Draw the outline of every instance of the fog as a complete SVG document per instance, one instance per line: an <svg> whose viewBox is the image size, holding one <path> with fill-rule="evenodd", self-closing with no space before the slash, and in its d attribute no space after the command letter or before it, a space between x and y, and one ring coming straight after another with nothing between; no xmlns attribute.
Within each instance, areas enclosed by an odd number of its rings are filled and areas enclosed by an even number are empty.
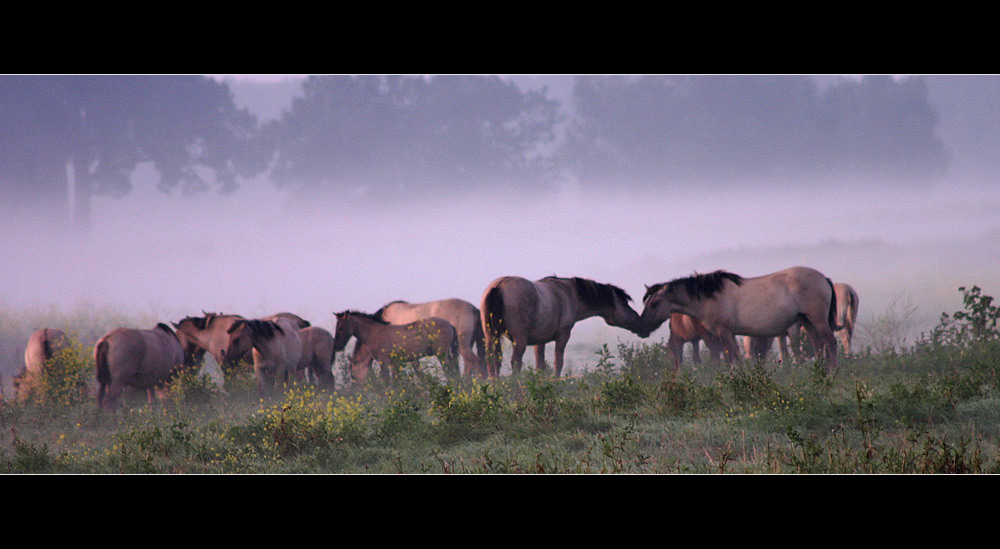
<svg viewBox="0 0 1000 549"><path fill-rule="evenodd" d="M879 312L901 293L909 294L929 327L943 311L961 310L960 286L978 285L990 296L1000 290L997 260L1000 256L1000 192L988 185L943 183L921 190L888 190L865 184L765 188L739 193L724 192L659 195L624 190L584 191L571 180L555 191L529 196L508 196L500 192L425 203L370 205L354 197L331 201L306 213L295 210L285 194L264 183L230 195L188 196L160 194L151 180L123 199L95 198L93 229L87 237L65 238L24 221L3 231L5 266L0 275L4 306L19 308L95 303L131 311L151 311L169 321L211 310L258 316L282 310L295 311L320 326L333 326L333 312L348 309L371 311L392 300L424 301L456 296L478 305L483 288L497 276L579 276L618 285L639 300L645 285L722 268L750 277L801 264L818 268L834 280L852 283L862 296L862 315ZM594 320L580 325L573 339L598 343L633 339L630 334Z"/></svg>
<svg viewBox="0 0 1000 549"><path fill-rule="evenodd" d="M892 186L879 181L808 180L741 186L737 193L715 182L708 191L693 181L688 192L639 190L618 181L581 182L568 175L552 189L529 194L497 190L408 203L376 204L355 193L317 199L306 209L286 191L264 181L244 183L234 194L210 193L192 196L158 192L153 168L144 165L133 176L134 190L123 198L94 197L92 227L88 234L68 235L33 219L29 211L1 222L0 306L16 309L73 307L81 303L151 314L166 322L207 311L235 313L250 317L290 310L321 326L333 328L333 312L350 309L372 312L391 300L426 301L457 296L478 305L483 289L497 276L579 276L623 287L640 311L644 285L723 268L749 278L799 264L815 267L835 281L851 283L861 295L861 323L903 296L911 300L920 316L911 336L936 324L940 314L962 309L960 286L978 285L986 294L1000 296L1000 191L993 180L954 172L933 184ZM593 318L578 325L570 344L592 345L636 340L632 335ZM665 326L651 337L655 342L669 335Z"/></svg>

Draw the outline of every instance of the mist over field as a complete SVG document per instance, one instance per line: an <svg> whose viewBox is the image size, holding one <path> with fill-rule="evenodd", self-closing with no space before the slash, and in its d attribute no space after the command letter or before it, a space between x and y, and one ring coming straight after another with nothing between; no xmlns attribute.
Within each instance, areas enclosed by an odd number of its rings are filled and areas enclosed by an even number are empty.
<svg viewBox="0 0 1000 549"><path fill-rule="evenodd" d="M1000 296L1000 188L985 169L969 169L975 158L957 151L960 119L941 119L938 125L952 160L944 176L919 184L801 174L776 180L714 180L659 189L632 185L632 181L563 173L545 188L493 185L468 191L376 201L357 189L345 188L304 201L291 187L275 185L261 178L244 181L234 192L164 193L157 189L156 171L145 162L132 173L132 190L120 197L93 196L90 231L67 233L23 208L0 221L0 305L9 309L70 308L82 302L151 314L163 321L176 321L204 310L256 316L293 310L317 325L333 328L333 312L351 308L372 312L390 300L426 301L457 296L478 305L484 287L497 276L516 275L534 279L551 275L584 277L621 286L632 296L639 311L644 285L723 268L750 277L797 265L815 266L836 282L851 283L861 295L861 321L882 311L900 296L911 297L921 319L915 331L932 328L941 313L962 309L958 286L979 285L987 295ZM577 326L570 345L635 340L635 336L593 318ZM279 94L282 102L247 106L276 120L295 92ZM250 104L254 99L243 82L239 99ZM556 91L572 93L564 79ZM667 338L666 326L650 339Z"/></svg>

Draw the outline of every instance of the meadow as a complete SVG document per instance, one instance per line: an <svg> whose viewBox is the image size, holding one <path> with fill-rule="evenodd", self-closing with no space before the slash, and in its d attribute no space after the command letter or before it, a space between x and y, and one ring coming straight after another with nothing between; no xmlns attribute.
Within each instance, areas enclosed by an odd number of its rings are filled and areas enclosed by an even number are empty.
<svg viewBox="0 0 1000 549"><path fill-rule="evenodd" d="M170 383L169 397L149 406L144 395L131 395L117 413L99 412L92 394L93 348L79 342L56 357L41 389L27 402L17 403L8 392L0 403L0 471L5 473L100 474L529 474L625 473L630 474L861 474L1000 473L1000 310L976 287L962 289L964 309L941 316L937 325L907 346L868 346L842 359L835 375L818 361L781 365L774 360L730 366L705 360L698 366L686 361L676 373L663 339L595 345L588 350L589 360L556 378L529 367L519 375L490 379L446 379L431 362L388 383L374 374L361 383L349 383L344 356L338 356L336 390L322 390L306 383L286 388L282 394L261 399L250 368L229 371L222 389L200 370L183 372ZM126 319L87 310L80 313L97 331ZM0 331L8 342L29 334L4 311Z"/></svg>

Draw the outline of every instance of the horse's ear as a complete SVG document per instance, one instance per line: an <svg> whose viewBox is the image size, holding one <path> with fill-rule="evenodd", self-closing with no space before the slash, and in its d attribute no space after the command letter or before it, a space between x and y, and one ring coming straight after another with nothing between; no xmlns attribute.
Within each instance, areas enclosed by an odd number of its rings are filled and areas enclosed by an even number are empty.
<svg viewBox="0 0 1000 549"><path fill-rule="evenodd" d="M231 334L232 333L237 329L244 324L248 323L247 322L246 320L236 320L230 327L227 332Z"/></svg>
<svg viewBox="0 0 1000 549"><path fill-rule="evenodd" d="M644 283L644 287L647 292L650 288L650 286L645 284Z"/></svg>
<svg viewBox="0 0 1000 549"><path fill-rule="evenodd" d="M176 329L178 329L179 328L179 324L172 321L169 323Z"/></svg>

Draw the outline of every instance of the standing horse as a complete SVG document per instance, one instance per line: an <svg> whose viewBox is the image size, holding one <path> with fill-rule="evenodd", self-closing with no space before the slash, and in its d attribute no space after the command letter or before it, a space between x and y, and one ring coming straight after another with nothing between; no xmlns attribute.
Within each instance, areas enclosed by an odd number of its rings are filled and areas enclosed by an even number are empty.
<svg viewBox="0 0 1000 549"><path fill-rule="evenodd" d="M29 338L25 351L25 365L12 381L15 388L17 402L23 402L28 400L33 392L41 387L48 362L62 350L69 346L69 341L63 331L51 328L42 328L33 332Z"/></svg>
<svg viewBox="0 0 1000 549"><path fill-rule="evenodd" d="M276 388L279 380L286 384L291 383L297 371L303 350L303 345L297 322L284 317L272 316L272 319L238 320L231 325L228 331L229 343L221 354L221 359L226 360L228 356L244 356L248 351L252 353L254 369L258 382L258 389L262 395Z"/></svg>
<svg viewBox="0 0 1000 549"><path fill-rule="evenodd" d="M601 316L607 324L635 332L642 329L639 315L628 303L632 300L625 291L609 284L601 284L588 279L548 277L533 282L517 276L499 277L489 284L483 295L480 308L485 335L487 369L490 376L499 377L502 358L501 337L506 336L512 343L511 369L516 374L520 372L527 345L535 346L536 368L540 370L545 367L544 348L548 342L555 342L554 376L559 377L563 366L565 348L575 323L594 316Z"/></svg>
<svg viewBox="0 0 1000 549"><path fill-rule="evenodd" d="M458 372L458 341L456 329L446 320L434 317L415 321L404 325L390 324L373 315L351 311L336 313L337 325L334 337L334 349L338 351L345 348L352 336L357 338L356 346L365 348L374 361L378 361L383 372L390 367L398 377L400 363L416 363L421 357L438 357L445 372ZM371 360L352 365L355 380L362 380L367 374L367 368L361 368Z"/></svg>
<svg viewBox="0 0 1000 549"><path fill-rule="evenodd" d="M114 411L120 396L126 387L146 390L149 403L153 402L153 390L160 388L184 367L184 349L175 332L165 324L159 322L154 329L146 330L119 328L108 333L97 342L94 351L96 375L98 385L97 401L100 408Z"/></svg>
<svg viewBox="0 0 1000 549"><path fill-rule="evenodd" d="M465 376L486 375L485 362L482 357L484 346L484 336L479 309L469 302L455 298L415 304L402 301L394 301L382 307L373 315L384 321L396 325L407 324L418 320L435 317L448 321L456 330L458 339L459 353L464 363ZM473 351L473 347L478 348L478 353Z"/></svg>
<svg viewBox="0 0 1000 549"><path fill-rule="evenodd" d="M795 267L759 277L747 278L724 271L686 277L648 287L644 299L644 307L641 317L644 337L657 328L675 311L696 317L723 341L728 361L739 360L740 354L735 338L736 334L760 337L775 337L786 333L789 327L797 321L801 321L817 348L822 350L829 362L828 368L837 368L837 350L833 332L835 324L836 300L832 282L817 270L805 267Z"/></svg>
<svg viewBox="0 0 1000 549"><path fill-rule="evenodd" d="M720 360L723 347L720 339L711 332L696 318L680 313L672 313L669 318L670 334L667 343L667 347L673 355L675 364L675 370L679 369L683 359L683 347L685 343L691 343L693 348L692 360L696 364L700 364L701 360L700 353L700 342L704 341L706 346L709 350L711 359L716 361Z"/></svg>

